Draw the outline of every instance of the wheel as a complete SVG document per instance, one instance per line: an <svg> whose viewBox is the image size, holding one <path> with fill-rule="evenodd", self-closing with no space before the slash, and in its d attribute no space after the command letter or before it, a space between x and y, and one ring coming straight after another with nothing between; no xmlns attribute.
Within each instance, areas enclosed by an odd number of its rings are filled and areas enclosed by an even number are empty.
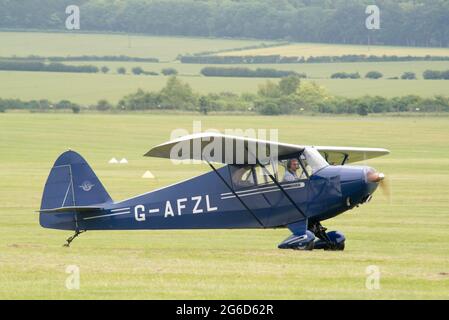
<svg viewBox="0 0 449 320"><path fill-rule="evenodd" d="M338 251L343 251L345 248L345 237L341 232L335 231L330 231L332 232L327 232L327 235L329 239L332 243L332 245L328 246L327 250Z"/></svg>
<svg viewBox="0 0 449 320"><path fill-rule="evenodd" d="M304 246L299 246L295 248L292 249L296 250L307 251L312 251L314 249L315 241L311 241Z"/></svg>
<svg viewBox="0 0 449 320"><path fill-rule="evenodd" d="M343 241L339 243L333 243L333 244L330 248L329 246L324 248L324 250L331 251L344 251L345 247L345 241Z"/></svg>
<svg viewBox="0 0 449 320"><path fill-rule="evenodd" d="M337 243L337 247L336 250L339 251L344 251L345 247L345 241L342 242L338 244Z"/></svg>
<svg viewBox="0 0 449 320"><path fill-rule="evenodd" d="M311 251L314 249L315 241L310 241L306 246L304 249L304 250Z"/></svg>

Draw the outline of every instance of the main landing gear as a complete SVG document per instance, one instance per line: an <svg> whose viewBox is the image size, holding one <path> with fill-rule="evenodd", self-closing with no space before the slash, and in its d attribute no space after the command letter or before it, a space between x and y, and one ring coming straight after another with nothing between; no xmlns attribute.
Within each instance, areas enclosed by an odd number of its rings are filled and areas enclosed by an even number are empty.
<svg viewBox="0 0 449 320"><path fill-rule="evenodd" d="M327 229L318 222L309 225L308 229L305 234L299 236L294 234L285 239L282 243L278 245L278 248L283 249L306 250L321 249L333 251L343 251L345 247L345 237L341 232L335 231L326 232Z"/></svg>
<svg viewBox="0 0 449 320"><path fill-rule="evenodd" d="M327 228L323 227L319 222L317 222L310 225L309 228L316 236L318 238L315 242L314 249L321 249L335 251L343 251L345 247L345 236L341 232L335 231L326 232Z"/></svg>

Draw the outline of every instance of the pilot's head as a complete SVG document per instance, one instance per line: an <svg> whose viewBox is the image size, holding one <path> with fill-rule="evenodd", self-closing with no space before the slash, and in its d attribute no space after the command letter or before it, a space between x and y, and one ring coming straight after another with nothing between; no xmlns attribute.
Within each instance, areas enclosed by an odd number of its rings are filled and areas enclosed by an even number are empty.
<svg viewBox="0 0 449 320"><path fill-rule="evenodd" d="M296 172L298 170L299 164L298 159L289 159L287 162L287 169L291 172Z"/></svg>

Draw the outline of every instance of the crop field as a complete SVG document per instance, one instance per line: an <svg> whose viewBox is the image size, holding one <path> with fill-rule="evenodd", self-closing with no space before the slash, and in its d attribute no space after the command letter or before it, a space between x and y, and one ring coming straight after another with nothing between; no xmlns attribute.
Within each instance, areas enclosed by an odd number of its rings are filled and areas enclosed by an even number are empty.
<svg viewBox="0 0 449 320"><path fill-rule="evenodd" d="M144 58L152 57L170 61L175 59L178 54L186 54L207 51L213 51L243 47L261 44L263 41L251 40L219 40L203 38L168 37L160 37L114 34L94 34L72 33L11 32L0 32L0 57L5 57L14 56L25 57L30 55L47 56L70 56L93 55L101 56L108 55L125 55L133 57L140 57ZM268 44L272 42L264 42Z"/></svg>
<svg viewBox="0 0 449 320"><path fill-rule="evenodd" d="M302 299L343 299L396 299L401 298L449 299L449 144L449 117L313 117L211 116L144 114L36 114L7 112L0 117L0 298L101 299L125 298L161 299L168 298L199 299ZM287 230L143 231L88 232L77 238L70 249L61 247L70 232L44 229L39 226L37 213L44 184L53 163L59 154L70 148L82 154L90 164L114 200L124 199L204 172L207 167L200 165L172 165L169 160L146 158L141 156L153 146L168 140L173 129L184 128L191 131L193 120L201 120L203 129L248 128L278 128L280 141L300 144L386 147L392 152L388 156L366 162L385 173L392 189L390 200L379 190L371 202L323 223L331 230L341 230L347 238L345 252L306 252L277 249L277 244L290 234ZM80 270L80 290L68 290L65 285L68 265L77 265ZM380 273L380 289L366 288L367 266L378 266ZM128 165L112 165L107 162L113 157L129 159ZM150 169L156 179L141 179L142 174Z"/></svg>
<svg viewBox="0 0 449 320"><path fill-rule="evenodd" d="M101 99L106 99L111 102L117 102L125 95L136 92L139 88L149 91L156 91L164 87L168 78L164 76L146 76L107 74L89 74L30 72L0 72L0 98L16 98L24 100L45 99L55 102L65 99L82 104L94 104ZM446 95L449 90L449 81L445 80L389 80L385 79L373 80L362 79L354 80L311 79L306 81L314 81L323 86L332 94L350 97L357 97L365 95L377 95L390 97L413 94L429 97L436 95ZM242 78L208 77L186 75L177 77L185 82L189 83L194 91L202 93L219 92L227 92L242 93L247 92L256 93L259 85L264 83L268 80L276 82L280 79L254 78Z"/></svg>
<svg viewBox="0 0 449 320"><path fill-rule="evenodd" d="M305 57L314 56L329 56L352 55L380 55L415 56L424 56L428 55L435 56L449 56L449 48L424 48L406 47L384 46L353 45L331 44L301 43L299 44L284 45L275 47L255 49L223 53L219 53L216 55L234 55L238 56L243 55L270 55L293 56L301 56Z"/></svg>
<svg viewBox="0 0 449 320"><path fill-rule="evenodd" d="M144 76L109 74L83 74L31 72L0 72L0 98L19 98L24 100L35 99L48 99L52 101L58 101L64 99L83 104L93 104L102 99L106 99L111 102L117 102L126 95L135 92L140 88L149 91L156 91L165 86L168 77L162 76ZM246 92L257 92L257 84L264 83L266 79L234 78L213 78L194 76L179 76L180 79L190 84L195 91L203 93L228 91L237 93Z"/></svg>
<svg viewBox="0 0 449 320"><path fill-rule="evenodd" d="M106 66L110 68L109 74L94 74L0 71L0 98L15 98L24 100L41 99L48 99L54 102L64 99L83 104L93 104L102 99L112 102L117 102L124 96L140 89L151 91L159 90L165 85L167 78L163 76L136 76L131 74L131 69L138 66L145 70L161 73L162 68L175 68L179 73L179 78L190 84L195 91L202 93L219 92L256 93L258 86L270 79L264 78L246 78L204 77L199 74L202 68L211 65L195 64L182 64L174 60L180 54L241 48L254 45L260 45L262 41L171 37L162 37L110 34L43 33L33 32L0 32L0 57L25 57L31 55L45 56L114 55L125 55L135 57L155 57L161 59L161 63L88 61L89 62L63 62L67 64L80 65L91 64L99 67ZM307 74L309 79L304 81L315 81L326 88L331 94L352 97L367 95L378 95L388 97L415 94L428 97L436 95L446 95L449 90L449 81L439 80L422 80L422 72L427 69L438 70L449 70L449 62L420 62L341 63L287 64L218 65L224 67L272 68L280 70L291 70ZM316 56L330 54L347 54L349 50L363 50L368 47L359 46L310 44L294 44L286 48L306 48ZM449 55L448 49L430 48L402 48L370 46L371 54L392 54L391 50L400 55L420 55L424 52L434 55ZM342 80L329 78L334 72L359 72L363 78L366 73L374 70L383 73L384 77L379 80ZM400 76L405 72L415 72L419 80L408 81L387 79ZM116 70L120 67L125 67L128 75L119 75ZM259 50L271 50L286 49L284 45ZM235 51L237 55L247 51ZM257 49L257 54L264 54ZM274 42L263 42L270 45Z"/></svg>

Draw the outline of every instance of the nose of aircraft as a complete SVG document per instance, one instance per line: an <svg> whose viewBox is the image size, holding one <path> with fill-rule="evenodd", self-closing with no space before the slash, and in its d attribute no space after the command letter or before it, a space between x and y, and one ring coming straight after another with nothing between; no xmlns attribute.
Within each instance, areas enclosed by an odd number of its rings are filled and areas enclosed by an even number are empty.
<svg viewBox="0 0 449 320"><path fill-rule="evenodd" d="M366 187L364 188L362 197L360 201L360 203L364 203L369 201L372 197L373 193L376 191L379 186L385 191L386 186L382 184L385 178L385 174L381 172L379 172L373 168L371 167L364 167L365 185Z"/></svg>
<svg viewBox="0 0 449 320"><path fill-rule="evenodd" d="M367 185L367 191L368 191L371 196L377 188L382 182L385 178L385 174L377 171L373 168L369 167L366 167L364 171L365 175L365 181Z"/></svg>
<svg viewBox="0 0 449 320"><path fill-rule="evenodd" d="M378 183L385 179L385 175L382 173L378 172L374 169L372 168L368 168L368 169L365 174L366 174L366 181L370 183Z"/></svg>
<svg viewBox="0 0 449 320"><path fill-rule="evenodd" d="M342 168L341 172L342 186L342 193L346 200L346 204L351 207L369 201L381 182L385 179L385 175L371 167L351 167L347 166Z"/></svg>

